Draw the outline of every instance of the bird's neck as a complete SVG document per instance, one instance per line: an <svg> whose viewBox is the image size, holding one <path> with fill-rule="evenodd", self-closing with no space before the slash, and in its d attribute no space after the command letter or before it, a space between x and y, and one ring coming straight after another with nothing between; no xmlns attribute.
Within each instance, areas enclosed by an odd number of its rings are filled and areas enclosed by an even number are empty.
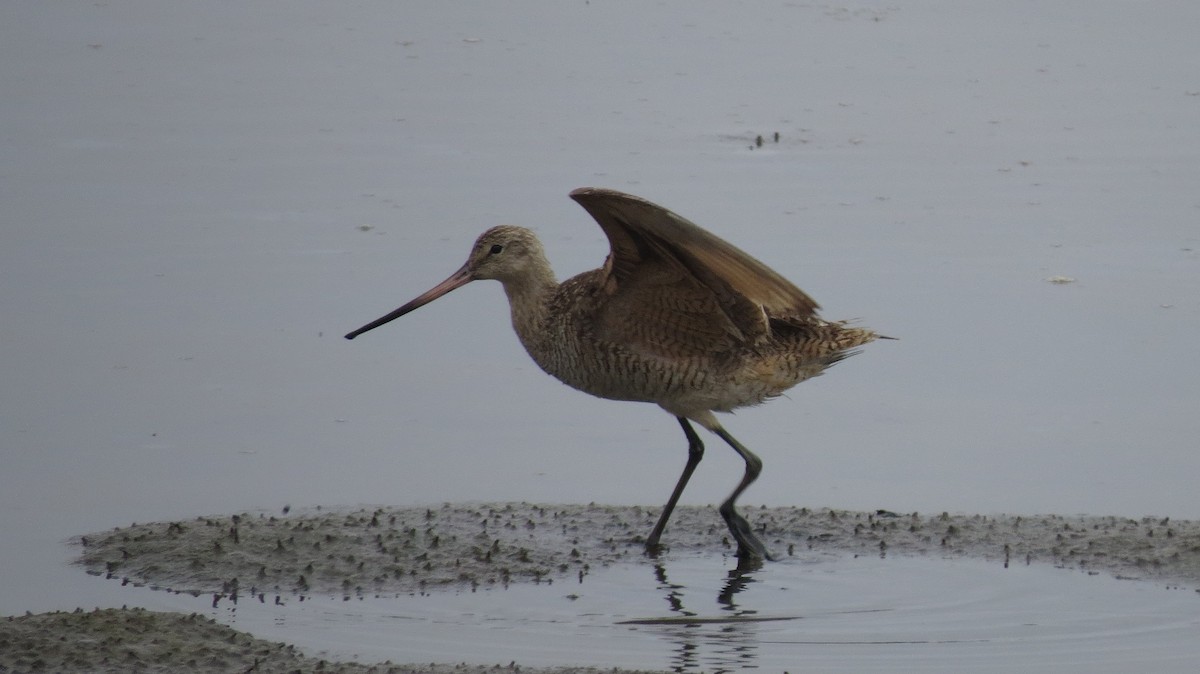
<svg viewBox="0 0 1200 674"><path fill-rule="evenodd" d="M557 281L549 264L542 262L518 277L504 281L503 285L510 304L513 326L523 342L527 340L535 334L541 331L549 314L549 304L558 285Z"/></svg>

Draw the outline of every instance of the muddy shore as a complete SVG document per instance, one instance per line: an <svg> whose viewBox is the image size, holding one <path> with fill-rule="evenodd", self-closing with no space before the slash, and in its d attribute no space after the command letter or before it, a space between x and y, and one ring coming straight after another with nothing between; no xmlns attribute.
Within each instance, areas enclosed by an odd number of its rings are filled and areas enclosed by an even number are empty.
<svg viewBox="0 0 1200 674"><path fill-rule="evenodd" d="M658 512L654 507L506 504L452 504L415 508L314 509L306 512L229 514L172 522L141 523L77 537L78 563L87 573L166 591L213 595L213 603L247 597L266 602L304 595L393 596L470 587L489 587L583 576L600 567L620 563L647 564L641 545ZM1041 515L1037 516L864 512L799 508L749 508L744 512L776 555L901 555L981 558L1000 564L1046 564L1093 573L1200 588L1200 523L1159 518ZM333 663L307 657L291 646L259 640L201 616L128 609L80 611L0 618L0 671L120 672L124 671L285 672L297 671L474 673L512 671L514 666L494 666ZM664 538L667 555L719 551L734 553L723 523L712 507L680 507ZM546 670L518 668L522 671L586 672L579 668Z"/></svg>

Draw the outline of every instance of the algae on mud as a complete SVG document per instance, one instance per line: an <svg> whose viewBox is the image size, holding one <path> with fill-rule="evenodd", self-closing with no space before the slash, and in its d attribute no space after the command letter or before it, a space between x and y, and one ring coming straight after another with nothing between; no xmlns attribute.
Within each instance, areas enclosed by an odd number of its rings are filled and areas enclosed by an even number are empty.
<svg viewBox="0 0 1200 674"><path fill-rule="evenodd" d="M252 513L129 526L79 537L80 563L91 573L170 590L223 596L333 594L366 596L411 593L449 585L490 586L586 575L593 566L644 561L643 536L653 524L657 509L628 506L506 504L445 504L437 507L318 510L284 517ZM747 511L763 539L791 555L806 551L860 554L912 554L974 557L1011 563L1040 563L1123 576L1200 584L1200 522L1167 519L1046 515L1038 516L875 513L789 507L761 508ZM714 508L681 506L665 538L671 552L714 550L734 551Z"/></svg>

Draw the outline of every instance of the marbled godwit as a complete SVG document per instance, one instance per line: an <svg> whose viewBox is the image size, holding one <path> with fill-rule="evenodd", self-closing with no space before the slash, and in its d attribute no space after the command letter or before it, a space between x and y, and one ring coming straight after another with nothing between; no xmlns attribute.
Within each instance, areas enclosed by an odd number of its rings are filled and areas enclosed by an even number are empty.
<svg viewBox="0 0 1200 674"><path fill-rule="evenodd" d="M521 227L497 226L485 232L476 240L466 264L443 282L394 311L346 335L347 340L392 321L473 280L500 280L508 297L514 329L528 353L543 370L574 388L602 398L655 403L677 418L689 443L686 466L645 544L650 553L657 551L663 530L692 473L703 457L704 445L689 421L694 421L726 441L745 461L744 477L718 509L737 542L739 559L771 558L770 552L735 508L735 501L759 475L763 462L727 432L713 414L760 403L817 374L880 336L872 331L818 318L816 302L787 280L737 248L671 212L638 197L606 189L581 188L570 195L594 217L608 237L612 249L603 266L558 283L534 233Z"/></svg>

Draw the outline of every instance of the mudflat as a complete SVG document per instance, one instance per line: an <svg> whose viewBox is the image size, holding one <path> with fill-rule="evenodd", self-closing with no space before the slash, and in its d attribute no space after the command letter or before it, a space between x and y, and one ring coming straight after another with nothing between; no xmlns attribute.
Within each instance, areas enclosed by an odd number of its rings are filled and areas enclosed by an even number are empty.
<svg viewBox="0 0 1200 674"><path fill-rule="evenodd" d="M615 564L651 564L641 546L657 512L651 507L496 503L400 508L316 509L288 514L248 513L198 517L190 520L133 524L75 538L81 570L116 581L173 592L212 595L214 604L241 600L286 601L305 596L331 595L384 597L576 578ZM889 555L976 558L1000 565L1048 565L1133 579L1159 580L1191 587L1200 586L1200 523L1167 519L1048 515L1034 516L900 513L766 507L746 510L764 540L779 555ZM199 615L122 608L36 614L0 618L0 666L5 671L121 672L125 671L272 672L310 671L351 672L587 672L588 668L537 669L513 663L491 665L333 662L307 655L295 646L263 640ZM668 530L666 556L732 549L724 524L711 507L681 507Z"/></svg>

